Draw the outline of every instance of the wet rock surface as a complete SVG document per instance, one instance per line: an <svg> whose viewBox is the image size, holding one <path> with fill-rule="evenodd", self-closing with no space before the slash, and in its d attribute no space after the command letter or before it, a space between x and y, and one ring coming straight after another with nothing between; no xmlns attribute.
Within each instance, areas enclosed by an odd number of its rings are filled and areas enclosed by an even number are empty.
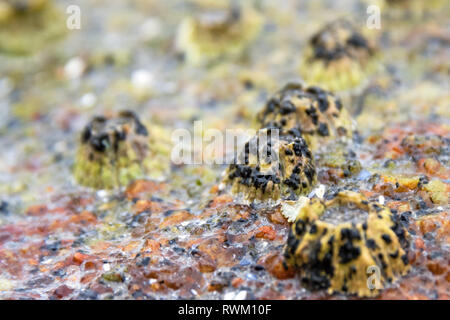
<svg viewBox="0 0 450 320"><path fill-rule="evenodd" d="M239 204L233 195L219 191L221 175L228 165L172 165L170 159L170 134L176 128L191 129L194 120L203 119L206 128L247 128L277 90L292 79L298 79L300 65L311 36L340 14L352 13L357 28L365 29L365 8L359 11L356 1L333 3L264 1L256 10L266 18L259 36L247 47L241 59L221 60L213 67L191 67L173 48L181 20L198 12L184 1L150 2L102 1L79 0L84 17L81 30L67 32L64 19L56 26L67 34L58 41L48 38L32 47L18 42L1 41L0 68L0 147L0 299L224 299L354 299L355 295L315 290L301 281L297 270L286 263L283 253L291 227L279 204ZM354 115L358 132L348 144L334 143L314 152L317 183L305 197L312 200L321 196L326 200L342 190L352 190L390 209L410 235L408 252L409 272L394 283L385 283L377 299L449 299L449 245L450 241L448 140L450 136L448 105L448 66L444 10L434 10L434 4L427 5L426 13L414 18L415 24L405 15L383 17L383 36L377 45L390 61L377 61L383 64L380 73L367 78L369 89L359 113ZM125 108L135 112L148 129L153 163L149 174L111 191L80 186L73 178L73 168L82 129L96 114L111 118ZM28 39L34 35L24 24L13 37ZM51 2L63 10L72 2L63 0ZM359 109L351 104L345 104L347 110ZM154 179L152 173L163 172Z"/></svg>

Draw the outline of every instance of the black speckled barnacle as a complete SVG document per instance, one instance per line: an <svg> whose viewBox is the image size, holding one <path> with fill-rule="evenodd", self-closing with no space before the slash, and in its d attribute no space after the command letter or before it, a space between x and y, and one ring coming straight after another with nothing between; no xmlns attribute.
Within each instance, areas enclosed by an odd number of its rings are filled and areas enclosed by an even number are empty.
<svg viewBox="0 0 450 320"><path fill-rule="evenodd" d="M346 109L343 106L339 98L335 96L331 93L315 86L305 87L298 83L289 83L270 98L263 109L258 115L258 120L263 127L274 128L280 129L282 133L297 136L301 135L307 142L313 152L320 146L325 145L337 138L351 138L354 130L354 123Z"/></svg>
<svg viewBox="0 0 450 320"><path fill-rule="evenodd" d="M144 175L148 171L147 158L149 149L148 142L148 133L147 129L141 122L136 114L131 111L122 111L115 117L110 119L100 116L94 117L86 126L81 134L79 148L76 157L74 171L75 179L82 185L95 188L104 189L110 189L122 185L126 185L131 181Z"/></svg>
<svg viewBox="0 0 450 320"><path fill-rule="evenodd" d="M304 59L301 64L300 71L302 76L308 83L315 84L319 84L332 91L337 91L349 89L356 86L362 82L368 73L374 69L374 63L375 48L371 41L358 31L355 28L349 21L343 19L339 19L328 24L311 37L308 50Z"/></svg>
<svg viewBox="0 0 450 320"><path fill-rule="evenodd" d="M242 196L245 200L252 201L266 201L271 200L276 201L282 199L296 199L299 195L307 193L316 182L316 173L314 161L311 153L304 139L300 137L290 136L279 136L273 139L270 133L271 129L263 129L259 132L269 132L268 138L263 140L260 133L245 144L244 151L240 154L235 163L231 164L224 174L223 183L229 187L232 193ZM255 148L251 146L259 146L259 148Z"/></svg>
<svg viewBox="0 0 450 320"><path fill-rule="evenodd" d="M313 289L327 289L329 293L340 292L361 296L374 296L388 283L407 273L409 269L408 260L405 252L408 247L408 233L401 223L399 217L384 206L369 202L362 194L349 191L342 191L329 200L323 201L315 199L301 209L297 218L290 231L288 242L285 249L286 262L298 268L300 272L303 283ZM377 267L379 271L379 288L368 286L369 276L374 272Z"/></svg>

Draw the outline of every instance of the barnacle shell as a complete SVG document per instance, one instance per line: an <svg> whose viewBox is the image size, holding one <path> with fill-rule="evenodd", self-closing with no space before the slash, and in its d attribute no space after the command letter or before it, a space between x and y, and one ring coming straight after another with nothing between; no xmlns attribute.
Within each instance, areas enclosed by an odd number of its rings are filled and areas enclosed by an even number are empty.
<svg viewBox="0 0 450 320"><path fill-rule="evenodd" d="M50 0L7 0L0 2L0 52L12 54L29 54L41 49L52 40L57 38L64 34L66 27L63 14Z"/></svg>
<svg viewBox="0 0 450 320"><path fill-rule="evenodd" d="M307 193L316 180L316 174L315 167L311 152L305 142L301 137L281 136L274 138L270 135L270 129L264 129L259 132L268 132L267 139L260 139L261 135L257 135L245 144L244 150L240 155L235 163L230 165L226 171L223 181L226 185L230 186L231 192L242 196L245 200L252 201L256 200L263 201L285 199L296 199L299 195ZM260 146L258 149L251 146Z"/></svg>
<svg viewBox="0 0 450 320"><path fill-rule="evenodd" d="M189 17L183 20L179 28L176 41L177 50L183 53L187 62L194 65L204 64L215 61L221 58L235 58L242 54L245 49L260 31L262 24L262 18L254 9L249 6L234 6L222 8L209 8L200 12L197 16Z"/></svg>
<svg viewBox="0 0 450 320"><path fill-rule="evenodd" d="M316 150L320 146L328 144L338 138L351 138L354 130L354 124L348 112L342 105L341 101L331 93L318 87L305 87L298 83L289 83L274 95L267 103L263 109L258 115L258 120L263 127L276 128L281 130L283 134L301 135L305 139L312 151Z"/></svg>
<svg viewBox="0 0 450 320"><path fill-rule="evenodd" d="M331 199L326 201L315 199L301 209L299 214L290 231L285 250L286 262L300 269L301 277L303 283L313 289L327 289L330 293L339 292L364 296L375 296L388 283L396 281L400 276L406 274L409 268L408 260L405 251L408 245L407 232L399 222L397 217L389 208L376 203L371 203L361 194L344 190ZM378 283L370 277L373 272L378 272L379 276Z"/></svg>
<svg viewBox="0 0 450 320"><path fill-rule="evenodd" d="M361 84L368 74L372 72L375 68L374 61L375 49L373 44L365 37L355 29L351 23L346 20L339 19L328 24L311 38L309 47L300 67L300 72L305 81L313 85L320 85L329 90L334 91L338 91L350 89Z"/></svg>
<svg viewBox="0 0 450 320"><path fill-rule="evenodd" d="M148 133L147 129L140 121L135 113L128 111L121 111L117 117L109 119L102 117L96 117L86 125L81 135L80 143L75 160L74 175L78 183L85 186L101 189L110 189L127 184L133 180L145 175L148 171L148 154L149 150L148 141Z"/></svg>

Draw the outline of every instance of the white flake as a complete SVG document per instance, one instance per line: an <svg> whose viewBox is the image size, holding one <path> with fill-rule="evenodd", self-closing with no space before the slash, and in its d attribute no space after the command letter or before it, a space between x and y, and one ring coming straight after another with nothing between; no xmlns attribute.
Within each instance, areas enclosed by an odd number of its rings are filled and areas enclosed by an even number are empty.
<svg viewBox="0 0 450 320"><path fill-rule="evenodd" d="M95 94L91 93L85 93L80 99L80 105L85 108L89 108L93 107L96 103L97 102L97 98Z"/></svg>
<svg viewBox="0 0 450 320"><path fill-rule="evenodd" d="M86 65L82 58L80 57L74 57L68 61L64 67L64 73L68 79L75 79L80 78L84 71L85 71Z"/></svg>
<svg viewBox="0 0 450 320"><path fill-rule="evenodd" d="M289 222L294 222L298 215L302 207L303 207L309 203L309 198L301 195L297 201L285 201L281 207L281 211L283 215L288 221Z"/></svg>
<svg viewBox="0 0 450 320"><path fill-rule="evenodd" d="M147 90L151 88L153 86L154 82L154 78L153 74L148 71L143 69L139 69L134 71L131 76L131 82L133 86L134 87L138 90Z"/></svg>

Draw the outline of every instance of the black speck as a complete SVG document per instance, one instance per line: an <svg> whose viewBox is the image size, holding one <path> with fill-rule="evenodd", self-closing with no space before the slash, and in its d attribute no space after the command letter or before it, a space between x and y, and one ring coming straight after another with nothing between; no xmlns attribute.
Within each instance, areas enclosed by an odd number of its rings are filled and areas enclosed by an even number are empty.
<svg viewBox="0 0 450 320"><path fill-rule="evenodd" d="M317 130L318 134L320 134L322 136L329 136L329 131L328 127L326 123L319 123L318 129Z"/></svg>
<svg viewBox="0 0 450 320"><path fill-rule="evenodd" d="M384 234L381 236L384 241L388 244L390 244L392 241L389 235L388 234Z"/></svg>

